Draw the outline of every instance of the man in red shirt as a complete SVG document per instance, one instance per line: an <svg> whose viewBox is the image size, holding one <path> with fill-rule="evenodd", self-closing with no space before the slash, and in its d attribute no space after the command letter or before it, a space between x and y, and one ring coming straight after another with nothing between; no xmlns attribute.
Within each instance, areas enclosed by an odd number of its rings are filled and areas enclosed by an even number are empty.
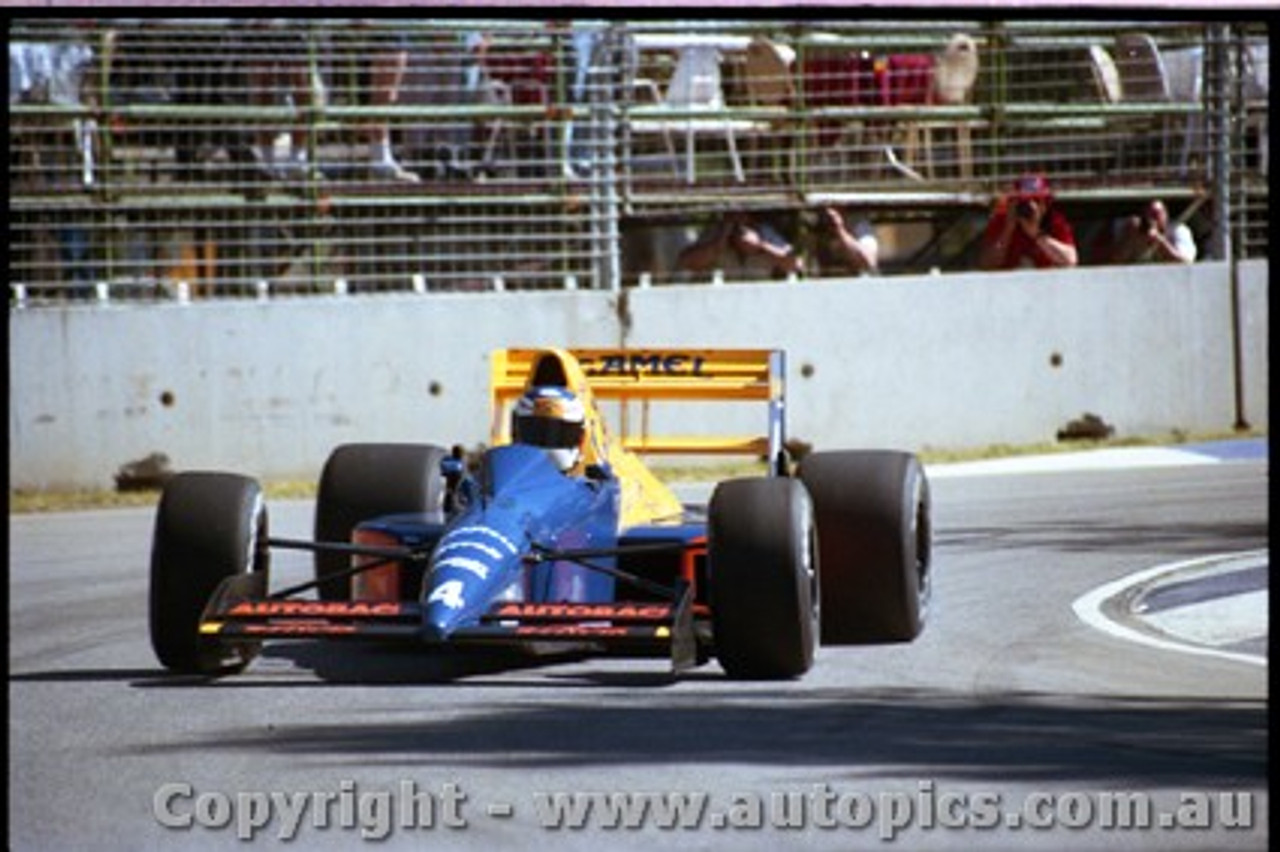
<svg viewBox="0 0 1280 852"><path fill-rule="evenodd" d="M1028 266L1039 268L1056 267L1072 267L1078 265L1078 255L1073 230L1068 220L1053 204L1053 197L1046 179L1039 175L1026 175L1015 182L1013 191L999 200L985 231L979 255L979 266L986 270L1013 269Z"/></svg>

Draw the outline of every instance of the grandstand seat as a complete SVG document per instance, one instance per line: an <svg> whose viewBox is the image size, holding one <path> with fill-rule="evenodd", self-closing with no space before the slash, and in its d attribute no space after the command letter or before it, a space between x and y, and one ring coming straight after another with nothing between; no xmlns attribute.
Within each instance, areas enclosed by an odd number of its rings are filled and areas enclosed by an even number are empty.
<svg viewBox="0 0 1280 852"><path fill-rule="evenodd" d="M662 136L678 177L679 169L672 133L683 133L685 138L684 174L687 184L694 184L697 179L695 148L697 135L716 134L724 138L734 177L739 184L746 180L737 145L737 133L759 130L763 125L758 122L730 118L727 113L722 84L719 50L705 45L691 45L679 49L676 65L663 95L657 99L657 87L653 80L636 80L637 88L645 89L658 100L655 106L638 108L633 113L631 129L634 134L654 134ZM692 113L682 117L679 113Z"/></svg>
<svg viewBox="0 0 1280 852"><path fill-rule="evenodd" d="M763 142L766 151L771 148L774 152L785 153L787 161L786 173L789 177L795 170L795 150L791 143L796 124L789 114L795 103L795 82L792 75L795 53L790 47L778 44L764 37L755 37L748 46L744 66L744 80L749 103L754 108L768 110L768 118L759 132L751 134L753 153L760 155Z"/></svg>

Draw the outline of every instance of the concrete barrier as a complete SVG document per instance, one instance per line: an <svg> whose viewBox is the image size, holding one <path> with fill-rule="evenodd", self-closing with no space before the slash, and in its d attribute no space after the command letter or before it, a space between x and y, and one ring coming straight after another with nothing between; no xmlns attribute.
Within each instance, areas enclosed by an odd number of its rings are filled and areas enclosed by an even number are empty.
<svg viewBox="0 0 1280 852"><path fill-rule="evenodd" d="M789 359L790 433L819 447L890 446L910 449L1049 440L1068 420L1093 411L1124 434L1227 429L1236 421L1230 275L1225 263L1185 267L1112 268L634 289L618 294L590 292L447 294L11 310L10 488L107 487L120 466L157 451L169 455L175 467L233 469L267 478L314 478L332 446L349 441L483 442L488 434L488 352L508 345L761 346L785 348ZM1241 266L1240 289L1243 396L1251 426L1267 426L1267 264ZM760 426L759 413L704 408L654 412L654 431L737 431Z"/></svg>
<svg viewBox="0 0 1280 852"><path fill-rule="evenodd" d="M1242 415L1246 423L1255 428L1265 428L1268 424L1269 396L1269 338L1268 307L1269 274L1268 263L1263 261L1250 261L1238 265L1240 318Z"/></svg>

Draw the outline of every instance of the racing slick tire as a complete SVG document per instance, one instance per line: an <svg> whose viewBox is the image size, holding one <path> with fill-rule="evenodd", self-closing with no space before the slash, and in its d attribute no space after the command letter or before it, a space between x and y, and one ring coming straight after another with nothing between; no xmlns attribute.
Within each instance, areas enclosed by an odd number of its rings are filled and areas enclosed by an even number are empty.
<svg viewBox="0 0 1280 852"><path fill-rule="evenodd" d="M821 643L834 645L903 642L914 640L925 624L931 591L932 525L929 484L917 457L903 452L874 450L815 453L803 460L797 474L813 501L818 534L821 583Z"/></svg>
<svg viewBox="0 0 1280 852"><path fill-rule="evenodd" d="M315 540L323 542L348 542L356 525L362 521L383 515L433 512L441 508L445 486L439 465L448 452L439 446L420 444L345 444L334 449L325 464L319 483L314 526ZM350 556L339 553L316 552L313 562L321 600L350 600L350 583L346 577L326 579L350 568Z"/></svg>
<svg viewBox="0 0 1280 852"><path fill-rule="evenodd" d="M255 643L228 643L200 633L200 618L213 593L227 577L261 571L261 586L265 588L269 568L268 515L259 484L255 480L234 474L210 472L185 472L175 475L165 486L157 509L150 568L149 625L153 650L164 667L185 674L222 674L242 670L257 654L260 646Z"/></svg>
<svg viewBox="0 0 1280 852"><path fill-rule="evenodd" d="M818 632L818 595L813 511L809 497L799 483L789 478L759 478L725 481L715 488L708 509L708 545L711 604L715 654L728 676L741 679L792 679L805 673L812 665Z"/></svg>

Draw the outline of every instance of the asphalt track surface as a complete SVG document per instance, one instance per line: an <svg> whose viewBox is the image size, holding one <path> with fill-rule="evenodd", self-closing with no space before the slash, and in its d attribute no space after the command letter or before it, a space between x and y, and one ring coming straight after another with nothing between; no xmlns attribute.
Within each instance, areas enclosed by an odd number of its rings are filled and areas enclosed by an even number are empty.
<svg viewBox="0 0 1280 852"><path fill-rule="evenodd" d="M152 658L145 629L150 510L10 517L10 706L9 845L11 849L361 848L777 849L1264 849L1268 839L1266 665L1132 641L1082 620L1072 606L1084 596L1139 572L1267 547L1267 462L1247 459L1222 463L933 477L937 581L929 626L914 645L821 649L815 667L803 680L783 683L734 683L712 664L672 681L661 661L567 659L533 667L310 643L271 646L245 674L215 682L165 676ZM701 819L668 829L649 810L631 827L545 828L551 793L706 795ZM308 535L310 505L284 502L271 507L275 535ZM1164 611L1203 601L1183 585L1150 598ZM1103 814L1121 796L1143 798L1152 828L1138 828L1141 812ZM1211 599L1254 592L1247 575L1210 589ZM306 561L277 561L278 584L306 575ZM284 810L265 810L273 792L282 803L305 804L290 832ZM163 828L156 813L170 821L191 820L191 827Z"/></svg>

